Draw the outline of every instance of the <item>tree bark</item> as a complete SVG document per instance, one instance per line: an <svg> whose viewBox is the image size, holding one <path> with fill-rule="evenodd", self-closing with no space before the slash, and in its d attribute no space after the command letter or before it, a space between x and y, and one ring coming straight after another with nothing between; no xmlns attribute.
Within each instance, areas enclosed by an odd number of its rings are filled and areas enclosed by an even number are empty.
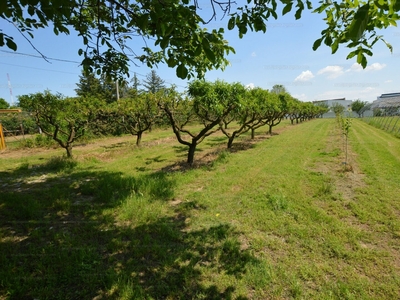
<svg viewBox="0 0 400 300"><path fill-rule="evenodd" d="M229 136L227 147L229 149L233 148L232 147L232 146L235 136L234 135L230 137Z"/></svg>
<svg viewBox="0 0 400 300"><path fill-rule="evenodd" d="M139 131L140 132L137 132L136 146L138 146L139 148L141 141L143 132Z"/></svg>
<svg viewBox="0 0 400 300"><path fill-rule="evenodd" d="M69 158L72 158L72 145L67 145L65 148L67 153L67 157Z"/></svg>
<svg viewBox="0 0 400 300"><path fill-rule="evenodd" d="M192 166L194 161L194 156L197 144L194 141L191 145L190 143L188 154L187 161L188 164Z"/></svg>

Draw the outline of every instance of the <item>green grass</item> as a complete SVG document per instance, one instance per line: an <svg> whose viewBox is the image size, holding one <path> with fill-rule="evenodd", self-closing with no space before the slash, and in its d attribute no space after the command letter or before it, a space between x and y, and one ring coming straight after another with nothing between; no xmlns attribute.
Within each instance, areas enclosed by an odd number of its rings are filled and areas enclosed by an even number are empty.
<svg viewBox="0 0 400 300"><path fill-rule="evenodd" d="M21 157L15 155L0 157L0 299L91 299L95 297L108 299L398 299L400 280L400 229L398 196L400 192L400 140L359 120L353 120L349 140L352 151L349 159L353 172L344 171L342 141L334 120L320 119L294 126L283 124L279 135L268 137L260 130L255 143L250 144L248 134L235 142L231 153L225 150L226 140L220 136L211 136L199 145L194 169L185 165L186 149L177 143L169 131L155 130L144 137L142 147L136 148L133 139L98 146L78 147L74 148L75 161L60 158L63 152L59 150L37 151Z"/></svg>
<svg viewBox="0 0 400 300"><path fill-rule="evenodd" d="M381 129L386 131L398 137L400 137L400 117L398 116L387 116L383 117L373 117L363 118L367 123Z"/></svg>

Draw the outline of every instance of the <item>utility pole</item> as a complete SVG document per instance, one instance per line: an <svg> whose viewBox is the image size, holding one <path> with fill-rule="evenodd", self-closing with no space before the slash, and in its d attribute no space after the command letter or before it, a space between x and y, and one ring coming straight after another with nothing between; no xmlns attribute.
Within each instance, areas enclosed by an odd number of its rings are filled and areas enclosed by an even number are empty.
<svg viewBox="0 0 400 300"><path fill-rule="evenodd" d="M11 105L14 105L12 90L12 88L9 74L7 72L8 86L10 91Z"/></svg>
<svg viewBox="0 0 400 300"><path fill-rule="evenodd" d="M117 79L116 83L116 87L117 99L118 102L120 100L119 93L119 84Z"/></svg>

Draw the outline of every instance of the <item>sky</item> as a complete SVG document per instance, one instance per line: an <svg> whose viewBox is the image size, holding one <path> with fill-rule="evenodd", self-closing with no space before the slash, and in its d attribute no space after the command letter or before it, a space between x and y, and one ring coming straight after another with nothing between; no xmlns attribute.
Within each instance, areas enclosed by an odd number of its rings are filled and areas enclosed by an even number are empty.
<svg viewBox="0 0 400 300"><path fill-rule="evenodd" d="M206 73L206 79L212 81L219 79L228 82L238 82L251 87L256 86L270 90L274 84L283 84L291 95L302 101L309 101L342 98L372 102L383 93L400 92L400 28L392 27L381 32L393 48L392 54L383 42L378 42L373 49L373 56L368 58L368 67L364 69L356 63L355 57L347 61L346 57L351 50L342 46L333 56L329 47L322 45L315 51L311 50L314 41L320 37L320 33L324 28L323 15L304 12L301 19L295 20L292 13L268 22L266 34L249 32L240 40L237 31L225 29L225 38L237 53L227 57L231 64L224 70L214 70ZM79 63L82 59L78 54L78 49L82 47L81 39L74 34L56 36L51 29L37 30L31 42L43 55L57 60L45 61L25 38L9 23L0 18L0 28L6 33L13 36L18 48L16 53L5 47L0 47L0 97L14 105L18 100L18 96L49 90L67 96L75 96L76 83L78 83L81 70ZM177 78L175 70L162 63L155 70L159 76L168 84L176 84L179 90L184 91L188 81ZM135 72L142 82L150 71L148 67L139 63L130 67L131 78ZM208 28L227 27L228 18L222 19L217 18L208 24ZM141 47L140 41L135 40L133 47ZM206 7L203 13L208 12Z"/></svg>

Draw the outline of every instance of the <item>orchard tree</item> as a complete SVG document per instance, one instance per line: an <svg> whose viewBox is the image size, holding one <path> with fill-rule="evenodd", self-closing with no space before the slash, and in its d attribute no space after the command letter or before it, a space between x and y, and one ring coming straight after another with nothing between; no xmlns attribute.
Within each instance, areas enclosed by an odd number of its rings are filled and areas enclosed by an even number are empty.
<svg viewBox="0 0 400 300"><path fill-rule="evenodd" d="M67 157L72 157L72 146L75 141L84 135L85 131L88 126L88 121L92 112L95 110L96 104L95 99L77 98L65 98L60 94L51 94L48 90L43 93L39 93L19 96L18 99L21 107L26 110L32 113L36 123L41 129L43 133L52 138L67 152Z"/></svg>
<svg viewBox="0 0 400 300"><path fill-rule="evenodd" d="M290 97L289 93L282 93L278 94L274 93L269 93L268 98L263 109L263 115L262 113L263 122L269 126L268 133L270 135L272 135L272 128L280 124L282 120L288 111L287 106L287 102Z"/></svg>
<svg viewBox="0 0 400 300"><path fill-rule="evenodd" d="M332 106L331 108L333 112L334 112L336 117L338 117L342 115L345 109L345 107L339 103L335 102Z"/></svg>
<svg viewBox="0 0 400 300"><path fill-rule="evenodd" d="M352 111L356 112L360 118L363 116L364 112L370 108L370 106L367 101L362 101L358 99L356 101L352 102L351 107Z"/></svg>
<svg viewBox="0 0 400 300"><path fill-rule="evenodd" d="M151 128L160 114L160 112L156 95L151 93L144 93L134 98L123 99L114 105L114 111L116 111L116 116L118 116L114 121L126 130L125 131L137 137L136 140L136 145L140 146L141 141L143 133Z"/></svg>
<svg viewBox="0 0 400 300"><path fill-rule="evenodd" d="M232 83L228 88L230 89L229 93L232 98L230 101L235 104L233 108L230 113L225 116L222 120L219 125L222 132L228 139L227 148L231 150L234 139L238 137L249 130L248 125L249 124L254 121L255 115L253 108L251 104L251 98L247 97L248 91L242 84L238 83ZM237 121L239 126L228 129L227 123L228 124L233 120Z"/></svg>
<svg viewBox="0 0 400 300"><path fill-rule="evenodd" d="M77 51L82 58L82 65L85 71L117 78L129 73L129 64L141 62L152 68L163 62L176 70L177 76L183 79L195 76L202 78L206 71L225 67L228 63L226 56L234 50L224 38L224 28L214 29L207 29L207 24L213 19L225 17L226 27L230 30L237 29L240 39L249 31L266 32L269 20L293 12L296 19L300 19L304 10L310 10L314 13L319 14L326 24L311 48L315 50L325 43L335 53L341 45L350 48L348 59L353 58L365 68L367 64L367 56L371 56L373 47L379 41L383 41L392 51L392 48L377 31L395 25L399 19L400 1L361 0L357 1L321 1L313 7L311 0L250 0L238 4L231 0L223 1L211 0L203 6L197 0L143 1L115 0L57 0L37 0L33 1L7 0L0 5L0 17L13 24L22 35L30 41L34 36L35 30L50 27L56 35L61 33L68 34L72 31L82 38L82 45ZM4 46L17 51L17 44L10 32L0 31L0 47ZM140 52L135 52L130 45L137 45L138 41L143 43ZM210 8L208 16L205 7Z"/></svg>
<svg viewBox="0 0 400 300"><path fill-rule="evenodd" d="M251 104L252 110L255 115L252 119L250 123L249 121L247 124L248 129L251 130L251 138L254 139L255 137L255 133L256 129L266 125L263 121L263 112L265 104L267 100L267 97L268 91L258 87L254 88L249 91L249 96L248 96L251 100Z"/></svg>
<svg viewBox="0 0 400 300"><path fill-rule="evenodd" d="M191 99L185 98L174 89L176 88L170 88L164 91L164 95L162 99L159 103L160 107L165 114L179 143L189 147L187 159L188 164L192 165L194 161L194 154L197 144L201 142L206 136L206 134L212 134L211 129L213 128L206 127L205 130L196 133L187 129L187 125L194 121L198 121L193 105L193 101Z"/></svg>
<svg viewBox="0 0 400 300"><path fill-rule="evenodd" d="M197 80L189 83L188 94L189 98L183 98L172 89L168 89L166 95L160 104L163 110L166 114L179 143L189 147L187 161L188 164L192 165L194 161L194 156L197 145L201 143L205 138L218 131L223 119L233 111L239 104L239 98L235 94L237 91L231 87L231 85L222 81L209 82L201 80ZM199 130L188 129L187 125L196 119L202 126Z"/></svg>
<svg viewBox="0 0 400 300"><path fill-rule="evenodd" d="M263 126L267 125L269 126L268 133L272 136L272 128L278 125L284 117L288 112L287 103L286 97L290 97L290 94L282 94L272 93L266 90L260 88L256 88L251 90L251 96L255 102L254 108L257 115L255 119L252 123L247 125L251 131L251 136L253 140L255 136L255 130Z"/></svg>
<svg viewBox="0 0 400 300"><path fill-rule="evenodd" d="M315 105L318 109L320 113L319 113L317 117L318 117L322 118L325 113L329 112L329 105L325 102L319 102L316 104Z"/></svg>

